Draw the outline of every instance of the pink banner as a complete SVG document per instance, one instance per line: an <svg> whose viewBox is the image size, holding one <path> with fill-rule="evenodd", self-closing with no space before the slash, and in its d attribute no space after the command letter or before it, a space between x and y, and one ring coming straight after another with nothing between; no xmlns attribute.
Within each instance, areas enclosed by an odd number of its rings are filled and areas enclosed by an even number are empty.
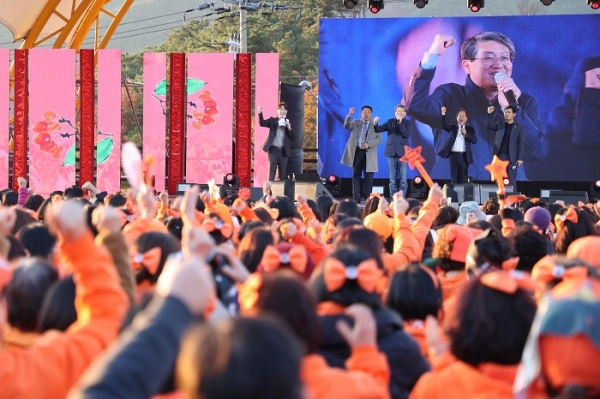
<svg viewBox="0 0 600 399"><path fill-rule="evenodd" d="M186 153L186 182L197 183L205 183L214 178L217 184L221 184L224 175L233 171L232 162L233 99L234 54L230 53L189 53L188 57L187 96L187 111L188 115Z"/></svg>
<svg viewBox="0 0 600 399"><path fill-rule="evenodd" d="M167 95L166 72L166 53L144 53L144 59L143 82L143 155L153 157L155 161L154 167L155 185L155 189L159 192L165 191L165 182L166 124L166 105Z"/></svg>
<svg viewBox="0 0 600 399"><path fill-rule="evenodd" d="M10 49L0 49L0 189L8 188L9 160L9 91L9 53Z"/></svg>
<svg viewBox="0 0 600 399"><path fill-rule="evenodd" d="M29 56L29 170L30 186L36 193L47 195L56 190L63 190L75 183L76 153L75 143L76 137L76 71L75 64L76 50L67 49L37 49L30 49Z"/></svg>
<svg viewBox="0 0 600 399"><path fill-rule="evenodd" d="M268 164L267 153L262 150L262 146L268 134L268 128L259 127L258 106L263 106L263 114L264 118L276 116L277 104L279 101L279 53L260 53L256 55L255 67L256 65L255 82L255 114L254 137L254 186L259 187L268 179Z"/></svg>
<svg viewBox="0 0 600 399"><path fill-rule="evenodd" d="M120 165L121 143L121 50L99 50L97 54L98 60L97 69L98 93L96 152L97 174L96 185L99 190L112 193L120 191Z"/></svg>

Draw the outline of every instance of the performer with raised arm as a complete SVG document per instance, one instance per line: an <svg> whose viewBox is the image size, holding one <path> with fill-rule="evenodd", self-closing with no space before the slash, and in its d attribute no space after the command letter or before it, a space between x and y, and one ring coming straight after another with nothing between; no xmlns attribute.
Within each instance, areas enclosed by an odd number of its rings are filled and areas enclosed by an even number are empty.
<svg viewBox="0 0 600 399"><path fill-rule="evenodd" d="M287 105L283 102L279 102L277 112L277 118L273 117L266 119L263 118L262 106L258 106L259 116L259 121L260 127L269 127L269 133L264 142L262 148L268 154L269 168L269 181L274 181L276 173L279 168L279 180L285 180L288 159L291 154L291 141L293 138L292 128L288 119L286 118L287 114Z"/></svg>
<svg viewBox="0 0 600 399"><path fill-rule="evenodd" d="M446 140L438 153L442 158L448 158L450 167L451 181L454 184L466 183L468 179L468 171L469 165L473 163L473 157L471 145L477 143L477 138L475 133L475 129L467 124L468 118L466 110L460 109L456 115L457 124L448 124L446 117L446 107L441 107L442 124L443 129L449 133Z"/></svg>
<svg viewBox="0 0 600 399"><path fill-rule="evenodd" d="M407 182L407 164L398 160L405 154L404 146L409 144L410 131L408 122L405 118L406 114L406 107L402 105L396 105L394 112L395 117L388 120L382 125L378 125L379 117L374 117L374 128L375 132L380 133L386 131L388 132L384 153L388 160L389 174L389 182L390 198L400 189L403 193L404 197L406 197L408 185ZM400 185L396 184L399 178ZM400 176L398 178L398 172L400 172Z"/></svg>
<svg viewBox="0 0 600 399"><path fill-rule="evenodd" d="M521 90L512 77L516 52L514 43L506 35L496 32L482 32L465 40L460 49L463 69L467 75L465 84L449 83L442 84L432 90L431 84L435 76L438 65L443 67L443 54L457 42L453 37L442 34L436 35L430 48L424 55L421 62L404 88L403 104L407 105L408 115L432 128L435 151L439 154L445 142L440 119L440 110L443 105L452 115L462 108L471 116L471 124L480 135L479 140L471 145L473 160L468 174L477 180L489 179L489 173L484 167L491 162L494 137L482 133L486 131L485 113L488 106L493 105L497 115L512 103L518 104L519 110L515 120L522 128L524 147L521 160L528 161L538 161L545 158L548 152L548 140L542 127L537 99ZM431 174L433 178L451 178L445 160L441 162L441 156L434 165ZM517 177L521 180L527 179L523 168L518 168Z"/></svg>
<svg viewBox="0 0 600 399"><path fill-rule="evenodd" d="M353 193L352 191L353 198L356 203L360 203L361 193L361 187L360 180L364 171L365 181L363 194L365 198L369 196L372 190L374 173L378 171L377 151L376 146L382 142L382 138L380 134L375 133L371 119L372 117L372 107L368 105L364 105L361 110L361 119L352 120L355 111L355 107L349 108L349 113L345 119L343 127L351 131L351 133L346 145L342 158L341 163L353 169L352 181Z"/></svg>

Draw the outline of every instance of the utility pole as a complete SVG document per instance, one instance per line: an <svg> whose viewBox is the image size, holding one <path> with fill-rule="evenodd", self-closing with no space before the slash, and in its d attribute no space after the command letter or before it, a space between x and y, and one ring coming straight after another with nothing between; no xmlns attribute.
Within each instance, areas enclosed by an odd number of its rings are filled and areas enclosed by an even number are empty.
<svg viewBox="0 0 600 399"><path fill-rule="evenodd" d="M246 11L247 13L246 6L246 0L239 0L240 20L240 53L247 53L247 30Z"/></svg>

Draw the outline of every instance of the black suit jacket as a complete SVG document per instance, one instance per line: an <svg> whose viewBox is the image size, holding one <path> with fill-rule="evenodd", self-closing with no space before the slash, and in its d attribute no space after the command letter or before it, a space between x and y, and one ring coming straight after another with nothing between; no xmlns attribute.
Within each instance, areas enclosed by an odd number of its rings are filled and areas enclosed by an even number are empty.
<svg viewBox="0 0 600 399"><path fill-rule="evenodd" d="M265 120L262 113L259 113L259 123L261 127L269 127L269 133L263 144L262 149L263 151L267 152L272 145L276 136L278 127L278 118L272 117ZM285 131L283 138L283 144L284 153L287 157L291 157L291 141L293 138L293 134L291 130L286 127L284 127Z"/></svg>
<svg viewBox="0 0 600 399"><path fill-rule="evenodd" d="M450 133L448 139L444 143L440 149L438 153L439 157L448 158L450 154L456 138L459 133L459 126L454 124L448 125L445 115L442 115L442 128ZM468 164L473 164L473 159L471 144L477 143L477 138L475 134L475 130L472 126L466 125L465 126L467 133L465 137L465 144L466 156Z"/></svg>
<svg viewBox="0 0 600 399"><path fill-rule="evenodd" d="M373 126L376 133L380 133L386 131L389 133L386 141L386 145L384 151L384 156L390 157L401 156L405 154L404 146L409 144L409 139L410 133L409 129L410 123L404 118L399 124L396 118L391 118L382 125L377 124Z"/></svg>
<svg viewBox="0 0 600 399"><path fill-rule="evenodd" d="M523 161L525 145L523 135L523 127L515 121L512 128L509 145L509 159L512 166L514 164L519 160ZM486 118L487 124L487 128L496 132L493 144L492 155L497 155L500 149L505 130L507 123L503 121L504 122L492 123L489 113Z"/></svg>

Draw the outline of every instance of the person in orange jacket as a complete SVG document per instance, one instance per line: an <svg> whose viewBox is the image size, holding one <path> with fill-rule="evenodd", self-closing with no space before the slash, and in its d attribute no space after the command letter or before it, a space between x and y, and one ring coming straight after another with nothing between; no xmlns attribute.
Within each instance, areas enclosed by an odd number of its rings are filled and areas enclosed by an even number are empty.
<svg viewBox="0 0 600 399"><path fill-rule="evenodd" d="M449 224L438 230L438 239L434 246L432 259L426 261L427 265L437 266L438 270L437 274L441 284L444 304L444 308L447 310L462 288L467 282L467 274L465 268L465 262L468 250L471 244L483 231L455 224Z"/></svg>
<svg viewBox="0 0 600 399"><path fill-rule="evenodd" d="M410 395L409 399L481 399L485 398L506 399L513 398L513 385L521 357L536 311L536 304L531 294L535 289L536 285L527 274L515 272L507 269L490 271L470 280L462 290L454 305L454 315L446 322L446 332L450 339L450 352L457 359L445 367L423 375L419 380Z"/></svg>
<svg viewBox="0 0 600 399"><path fill-rule="evenodd" d="M384 254L384 264L389 273L392 274L401 267L410 262L421 261L422 255L426 240L431 228L443 195L441 188L436 183L429 191L428 199L424 202L414 223L411 225L406 215L408 208L408 204L402 197L401 192L395 194L393 200L392 206L394 207L394 245L392 254ZM404 200L404 204L399 203L400 199Z"/></svg>
<svg viewBox="0 0 600 399"><path fill-rule="evenodd" d="M300 341L305 353L302 360L300 375L311 399L333 399L342 397L346 399L374 399L390 397L388 386L390 378L390 371L385 355L378 350L376 340L377 330L374 318L370 309L364 305L352 305L346 309L345 314L354 319L354 327L350 328L344 319L336 327L351 348L352 353L346 362L346 370L329 367L325 359L316 353L319 346L320 324L316 311L315 303L307 289L297 275L287 270L283 270L264 275L256 274L250 277L240 291L240 299L243 315L251 316L271 314L283 320L291 329Z"/></svg>
<svg viewBox="0 0 600 399"><path fill-rule="evenodd" d="M59 236L59 249L73 271L77 289L76 303L78 318L76 323L65 333L50 332L43 335L28 349L7 353L0 353L0 391L3 398L24 398L49 399L64 398L81 374L98 354L100 354L117 335L127 306L126 296L120 286L118 276L107 251L95 245L93 237L86 224L86 217L81 206L75 202L60 201L52 206L45 219L50 229ZM4 222L6 215L1 214L0 221ZM104 212L114 212L107 208Z"/></svg>

